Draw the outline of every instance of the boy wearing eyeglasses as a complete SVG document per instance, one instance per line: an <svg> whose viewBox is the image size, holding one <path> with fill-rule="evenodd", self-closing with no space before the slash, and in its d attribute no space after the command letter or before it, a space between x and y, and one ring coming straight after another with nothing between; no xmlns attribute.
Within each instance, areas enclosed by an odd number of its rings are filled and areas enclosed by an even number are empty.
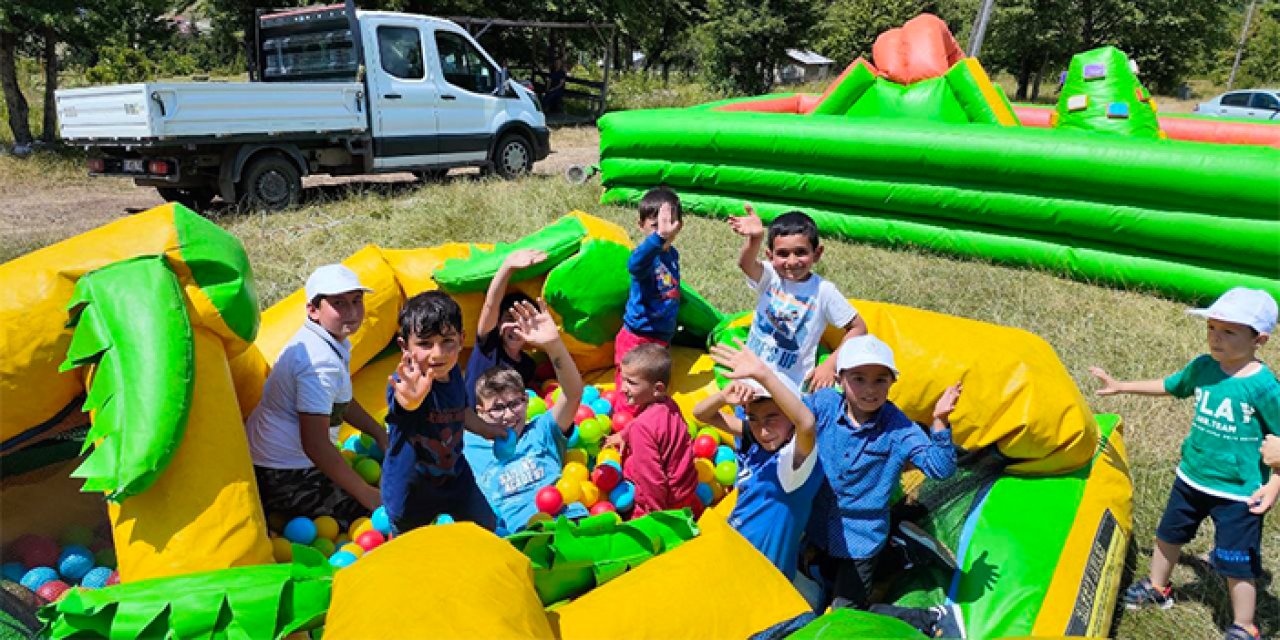
<svg viewBox="0 0 1280 640"><path fill-rule="evenodd" d="M513 369L496 365L480 375L475 385L476 411L479 418L507 436L495 440L493 450L494 460L480 471L478 484L497 516L497 534L503 535L517 532L527 527L531 518L538 513L534 498L539 491L559 480L568 438L574 428L574 418L583 395L583 380L544 304L541 308L523 300L510 308L514 321L503 327L502 333L511 332L523 341L541 349L548 355L561 389L562 399L541 415L527 422L527 396L521 375ZM584 506L576 502L567 506L565 516L576 517L588 515Z"/></svg>

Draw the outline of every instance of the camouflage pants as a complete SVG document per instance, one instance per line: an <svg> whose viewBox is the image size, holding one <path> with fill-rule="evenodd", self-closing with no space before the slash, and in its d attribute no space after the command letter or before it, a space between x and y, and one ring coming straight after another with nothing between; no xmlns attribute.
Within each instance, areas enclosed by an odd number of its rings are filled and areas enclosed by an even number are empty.
<svg viewBox="0 0 1280 640"><path fill-rule="evenodd" d="M300 516L311 518L323 515L333 516L344 529L356 518L370 515L367 509L335 484L317 468L303 469L274 469L254 466L260 496L266 515L277 513L288 519Z"/></svg>

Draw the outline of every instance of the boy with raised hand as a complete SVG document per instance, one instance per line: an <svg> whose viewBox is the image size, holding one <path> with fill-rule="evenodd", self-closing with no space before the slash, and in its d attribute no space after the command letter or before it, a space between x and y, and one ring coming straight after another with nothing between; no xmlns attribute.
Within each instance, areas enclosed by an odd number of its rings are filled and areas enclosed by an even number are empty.
<svg viewBox="0 0 1280 640"><path fill-rule="evenodd" d="M779 215L769 224L764 262L757 259L766 229L750 204L744 204L745 216L728 218L731 230L745 238L738 264L759 296L747 346L775 370L811 391L832 386L835 381L834 357L815 367L817 349L827 325L838 326L846 332L842 342L867 333L866 324L854 308L834 285L811 271L823 253L817 226L809 216L797 210Z"/></svg>
<svg viewBox="0 0 1280 640"><path fill-rule="evenodd" d="M1207 309L1192 309L1187 312L1206 319L1209 353L1193 359L1184 369L1162 380L1119 381L1097 366L1089 370L1104 383L1097 393L1103 396L1125 393L1156 396L1195 397L1195 414L1190 432L1184 441L1172 491L1158 527L1149 575L1128 588L1122 596L1127 609L1149 606L1172 607L1170 577L1184 545L1192 540L1206 516L1215 523L1214 568L1227 578L1234 619L1225 636L1229 640L1248 640L1262 637L1254 622L1257 594L1255 580L1262 575L1261 548L1263 516L1280 496L1280 475L1267 467L1258 452L1266 434L1280 434L1280 384L1271 370L1257 358L1257 352L1276 328L1278 303L1265 291L1239 287L1227 291Z"/></svg>
<svg viewBox="0 0 1280 640"><path fill-rule="evenodd" d="M448 514L456 520L469 520L492 531L496 524L494 513L477 485L472 470L462 455L464 427L492 440L505 434L480 420L468 406L464 378L457 363L464 339L461 311L456 302L442 291L427 291L409 299L400 312L398 344L402 350L402 360L388 380L388 412L386 420L391 440L384 461L381 485L384 504L396 535L433 522L440 514Z"/></svg>
<svg viewBox="0 0 1280 640"><path fill-rule="evenodd" d="M370 291L352 270L338 263L317 268L306 281L306 316L303 325L282 350L265 383L262 397L245 424L261 500L267 513L277 513L287 517L329 515L346 524L381 505L379 490L365 482L347 463L333 443L336 428L345 421L372 437L384 452L388 445L387 431L353 398L350 370L350 336L358 330L364 319L364 294Z"/></svg>
<svg viewBox="0 0 1280 640"><path fill-rule="evenodd" d="M549 410L526 423L527 396L523 382L515 371L501 366L492 367L478 378L475 391L476 411L480 418L506 435L495 448L494 461L479 473L478 482L497 515L497 531L501 536L523 530L538 511L535 498L540 489L554 484L560 477L568 437L574 429L574 418L583 395L583 380L544 304L539 308L528 302L519 302L511 308L512 321L502 327L503 333L544 350L548 355L563 394L561 399ZM586 516L587 512L581 503L566 504L568 517Z"/></svg>
<svg viewBox="0 0 1280 640"><path fill-rule="evenodd" d="M534 360L524 351L525 341L519 337L515 329L517 325L512 310L518 303L532 303L532 299L522 291L507 292L511 277L518 271L543 262L547 259L546 253L535 250L517 250L508 255L490 283L480 314L474 346L467 362L465 381L470 405L475 405L475 395L476 383L480 376L495 366L510 368L518 372L525 388L533 388L536 366Z"/></svg>

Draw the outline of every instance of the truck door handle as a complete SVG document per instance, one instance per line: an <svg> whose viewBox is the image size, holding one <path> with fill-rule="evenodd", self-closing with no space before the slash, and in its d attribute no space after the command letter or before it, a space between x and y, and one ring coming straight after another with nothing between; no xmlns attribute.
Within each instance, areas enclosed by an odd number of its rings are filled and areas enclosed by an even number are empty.
<svg viewBox="0 0 1280 640"><path fill-rule="evenodd" d="M403 97L399 94L384 94L384 98L387 99L397 100L402 98Z"/></svg>
<svg viewBox="0 0 1280 640"><path fill-rule="evenodd" d="M456 96L452 95L446 95L448 94L440 96L442 100L447 100L451 101L456 100Z"/></svg>

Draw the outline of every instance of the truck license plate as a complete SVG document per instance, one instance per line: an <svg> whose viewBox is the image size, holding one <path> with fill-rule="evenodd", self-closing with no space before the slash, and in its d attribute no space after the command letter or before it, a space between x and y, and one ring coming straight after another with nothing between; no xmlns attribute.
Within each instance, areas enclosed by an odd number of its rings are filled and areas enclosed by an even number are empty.
<svg viewBox="0 0 1280 640"><path fill-rule="evenodd" d="M127 173L145 173L145 162L141 159L125 159L123 162L123 170Z"/></svg>

